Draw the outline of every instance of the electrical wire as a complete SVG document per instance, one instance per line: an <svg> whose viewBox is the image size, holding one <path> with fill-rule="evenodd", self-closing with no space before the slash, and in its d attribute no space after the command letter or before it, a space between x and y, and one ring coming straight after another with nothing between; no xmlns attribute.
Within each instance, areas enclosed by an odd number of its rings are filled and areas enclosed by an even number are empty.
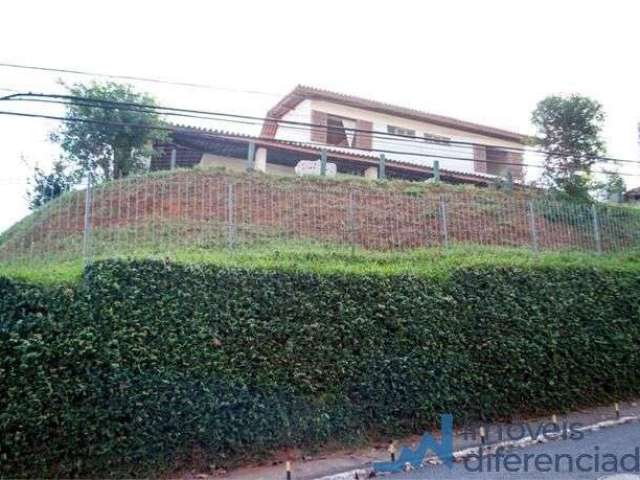
<svg viewBox="0 0 640 480"><path fill-rule="evenodd" d="M139 109L154 109L158 113L168 115L172 112L179 112L183 113L251 120L263 122L271 121L288 125L301 126L313 128L330 128L325 125L303 122L299 122L263 117L199 110L186 109L173 107L165 107L156 105L131 102L122 102L69 95L25 93L2 98L2 100L18 100L23 97L46 99L60 99L66 101L60 103L69 105L75 102L93 102L114 107L131 107ZM371 130L365 130L353 128L343 128L343 130L357 133L359 132L377 138L409 139L415 142L416 140L423 144L427 143L436 144L438 140L431 140L413 135L407 135ZM502 150L517 153L530 153L548 155L546 151L508 146L453 140L448 140L446 145L463 145L468 146L498 148ZM604 157L586 157L596 161L616 163L627 163L640 164L640 161L602 156ZM572 153L554 153L553 157L571 157Z"/></svg>
<svg viewBox="0 0 640 480"><path fill-rule="evenodd" d="M163 115L208 120L213 120L225 123L230 123L254 126L261 126L263 122L247 121L232 119L217 119L209 116L195 115L172 112L165 112L161 113L146 107L118 107L119 110L132 111L150 113L158 113ZM433 151L433 155L437 155L440 150L444 150L444 153L453 153L457 151L461 154L468 153L468 147L458 147L447 145L440 145L438 141L429 142L425 140L420 143L421 147L428 143ZM31 101L67 105L76 105L103 108L112 108L80 100L71 102L61 102L57 100L39 99L17 99L21 101ZM371 137L378 139L378 144L389 145L393 147L397 146L395 140L382 138L374 135ZM284 126L283 129L297 131L309 132L311 128L300 126ZM307 141L304 143L312 143L320 145L325 145L320 143ZM488 163L493 163L489 159ZM459 157L463 159L468 157Z"/></svg>
<svg viewBox="0 0 640 480"><path fill-rule="evenodd" d="M62 121L77 123L85 123L152 130L164 131L174 133L184 132L185 128L178 126L153 126L142 124L135 124L124 122L103 121L70 117L7 111L0 111L0 115L4 115ZM369 151L380 153L397 154L429 158L438 158L469 161L479 161L471 159L459 157L443 156L423 154L403 151L380 149L370 149ZM255 140L260 141L260 139L248 136L241 136L225 133L219 133L208 131L198 131L198 134L207 137L228 139L240 141L248 141ZM512 162L490 161L482 161L486 163L504 165L540 167L538 166ZM305 142L301 144L311 144L318 147L327 145L314 142ZM361 150L354 147L339 147L340 149L355 150ZM343 152L331 150L334 153L339 153L348 154L348 152ZM366 159L368 157L362 154L355 154ZM288 142L294 145L300 142ZM266 138L265 142L269 142L271 140Z"/></svg>
<svg viewBox="0 0 640 480"><path fill-rule="evenodd" d="M153 126L142 124L134 124L123 122L102 121L70 117L65 117L50 115L26 113L22 112L0 111L0 115L4 115L31 118L38 118L52 120L94 124L153 130L164 131L172 133L180 132L184 133L186 128L177 126ZM439 155L423 154L411 152L383 149L371 149L367 151L379 153L404 155L432 159L442 159L457 160L471 162L479 162L497 165L518 166L536 168L544 168L543 166L534 164L511 162L506 162L495 160L478 160L461 157ZM247 136L240 136L227 133L206 131L197 131L199 135L211 138L241 141L250 141L254 140L260 142L259 138ZM317 142L287 142L294 146L298 143L302 145L314 145L316 151L328 146ZM361 150L354 147L338 147L342 150L359 150L355 155L360 157L374 159L361 153ZM619 175L624 176L640 176L640 174L632 174L620 171ZM333 149L329 152L334 153L350 154L347 152ZM417 164L415 165L430 167L429 165L423 165ZM593 172L596 173L606 174L606 172ZM266 138L265 142L268 143L270 140Z"/></svg>
<svg viewBox="0 0 640 480"><path fill-rule="evenodd" d="M237 118L265 122L271 121L279 124L294 125L318 128L328 128L326 125L285 120L271 117L263 117L202 110L188 109L174 107L170 107L132 102L122 102L86 97L70 95L34 93L28 92L7 96L1 100L13 100L19 97L46 98L62 99L72 101L89 101L114 106L127 106L141 108L152 108L157 110L208 115L219 117ZM384 137L409 139L413 141L419 140L422 144L427 140L423 137L385 132L384 131L368 130L346 127L343 130L356 133L363 133L369 135L380 135ZM455 144L473 146L498 146L505 150L522 152L522 148L503 145L492 145L473 142L454 140L449 140L449 144Z"/></svg>
<svg viewBox="0 0 640 480"><path fill-rule="evenodd" d="M11 63L0 63L0 67L9 68L80 75L138 81L179 86L227 91L232 92L266 95L276 97L281 97L285 94L253 90L248 90L234 89L205 84L167 80L149 77L110 74L80 70L55 68ZM616 163L640 163L640 161L638 161L608 157L597 157L597 160ZM424 138L413 136L371 131L371 133L375 133L397 137L412 138L425 142ZM279 119L275 119L252 117L253 120L274 121L280 124L289 122ZM527 149L519 149L515 147L502 147L503 150L508 149L511 151L526 152L530 152L533 150ZM482 144L476 144L472 142L464 142L451 140L447 143L467 144L469 145L486 146ZM572 152L553 154L557 157L567 157L572 156ZM199 113L218 114L218 113L198 111L191 111L194 113ZM348 130L356 132L361 130L344 128ZM325 128L322 124L313 126ZM540 152L535 152L547 155L547 152ZM14 91L16 90L3 89L1 90Z"/></svg>
<svg viewBox="0 0 640 480"><path fill-rule="evenodd" d="M439 147L432 144L430 148L436 148L435 152L424 154L417 152L411 152L388 149L371 149L374 151L418 157L422 157L430 159L446 159L451 160L502 165L523 166L534 168L543 169L545 166L528 163L508 162L497 160L491 160L471 159L467 157L451 156L452 147L443 145ZM111 106L96 105L82 96L79 100L75 100L71 103L59 102L66 105L73 104L85 105L90 107L97 106L101 108L116 108ZM132 109L135 111L146 111L158 113L151 109L157 108L149 104L137 104L132 107L126 106L125 108L118 106L119 109ZM182 114L174 112L165 112L164 115L174 115L202 119L210 119L210 117L206 117L199 115L194 115ZM235 123L240 123L246 125L261 125L255 122L241 121L231 119L223 120L217 120L221 121ZM610 175L617 172L599 171L594 171L595 174ZM316 142L307 142L306 143L321 147L326 145ZM438 148L445 150L450 154L437 154ZM626 176L640 176L632 173L621 172L620 174ZM286 129L308 130L304 128L290 126ZM39 99L39 100L52 103L59 103L55 100ZM391 142L385 142L383 139L380 143L385 143L395 145ZM355 151L360 149L352 147ZM416 164L425 166L424 164L416 163Z"/></svg>
<svg viewBox="0 0 640 480"><path fill-rule="evenodd" d="M68 74L86 76L125 80L177 86L202 89L214 90L238 93L244 93L281 98L285 94L271 92L267 92L256 90L247 90L224 87L208 84L168 80L149 77L111 74L72 69L66 69L8 63L0 63L0 67L18 69L56 73Z"/></svg>

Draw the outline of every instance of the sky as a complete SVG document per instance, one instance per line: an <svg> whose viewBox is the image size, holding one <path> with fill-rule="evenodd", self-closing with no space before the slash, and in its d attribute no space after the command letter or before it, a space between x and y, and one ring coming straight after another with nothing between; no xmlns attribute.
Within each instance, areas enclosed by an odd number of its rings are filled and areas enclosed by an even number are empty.
<svg viewBox="0 0 640 480"><path fill-rule="evenodd" d="M153 94L162 105L263 116L274 103L297 84L305 84L530 134L534 133L529 117L537 102L548 95L574 93L591 96L603 104L607 116L604 133L610 156L639 161L637 124L640 120L639 1L527 0L351 2L327 0L320 2L282 1L182 2L67 1L59 2L23 0L3 3L0 16L0 62L144 77L211 85L216 88L203 89L135 82L135 87ZM27 214L26 180L36 165L46 169L60 153L48 140L48 133L56 128L56 122L0 115L0 232ZM60 78L70 84L90 78L0 67L0 88L47 93L61 93ZM61 114L58 106L0 102L0 110ZM626 165L621 169L628 186L640 186L640 165ZM233 131L245 131L251 127L228 124L214 126Z"/></svg>

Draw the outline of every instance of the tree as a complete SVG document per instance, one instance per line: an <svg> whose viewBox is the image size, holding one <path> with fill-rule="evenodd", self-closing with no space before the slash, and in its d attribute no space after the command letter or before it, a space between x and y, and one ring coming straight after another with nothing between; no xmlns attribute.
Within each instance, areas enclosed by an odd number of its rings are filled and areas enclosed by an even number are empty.
<svg viewBox="0 0 640 480"><path fill-rule="evenodd" d="M91 171L97 181L116 179L144 170L146 164L155 153L152 147L154 141L163 141L166 137L166 132L154 128L162 125L160 117L153 108L145 107L118 105L110 102L143 104L155 107L155 99L148 94L137 92L131 86L111 82L99 83L93 82L88 85L76 84L68 87L69 94L74 97L66 107L66 117L61 128L50 135L51 140L59 144L63 150L65 160L76 166L82 177Z"/></svg>
<svg viewBox="0 0 640 480"><path fill-rule="evenodd" d="M77 183L77 174L72 173L68 173L65 163L61 160L54 162L52 170L48 173L36 166L33 177L29 182L33 186L31 190L27 192L27 197L29 201L29 209L34 210L38 208L68 191Z"/></svg>
<svg viewBox="0 0 640 480"><path fill-rule="evenodd" d="M561 96L550 96L540 101L532 114L532 122L539 132L534 143L546 152L544 178L545 184L575 199L590 200L589 191L591 187L591 168L606 152L605 144L601 137L602 126L605 118L602 105L591 98L574 94L567 97Z"/></svg>
<svg viewBox="0 0 640 480"><path fill-rule="evenodd" d="M626 183L618 171L606 171L606 180L598 184L598 189L605 200L621 203L623 200L624 194L626 190Z"/></svg>

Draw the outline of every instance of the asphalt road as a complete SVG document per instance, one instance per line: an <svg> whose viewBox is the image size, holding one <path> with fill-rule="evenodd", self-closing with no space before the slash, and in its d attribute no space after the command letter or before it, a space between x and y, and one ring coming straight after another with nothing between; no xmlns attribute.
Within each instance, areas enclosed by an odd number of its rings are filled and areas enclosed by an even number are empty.
<svg viewBox="0 0 640 480"><path fill-rule="evenodd" d="M504 450L500 465L500 470L496 472L496 458L471 459L464 463L456 463L451 470L443 465L432 466L406 473L385 476L384 479L445 479L468 480L541 479L581 479L640 480L640 461L637 457L640 451L640 423L635 422L592 432L585 432L582 439L552 441L527 447ZM617 474L610 469L617 466ZM620 461L624 461L622 468Z"/></svg>

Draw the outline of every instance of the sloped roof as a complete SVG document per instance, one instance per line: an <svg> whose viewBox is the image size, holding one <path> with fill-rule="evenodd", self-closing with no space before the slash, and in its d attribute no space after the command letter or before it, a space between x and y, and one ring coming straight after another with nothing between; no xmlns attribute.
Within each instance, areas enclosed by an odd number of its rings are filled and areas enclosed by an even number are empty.
<svg viewBox="0 0 640 480"><path fill-rule="evenodd" d="M526 135L506 130L461 120L446 116L430 113L355 96L348 95L298 84L289 94L284 97L267 113L267 117L272 120L265 120L261 136L274 137L277 126L276 121L293 109L305 99L321 99L357 108L373 111L461 130L496 138L523 143L528 139Z"/></svg>
<svg viewBox="0 0 640 480"><path fill-rule="evenodd" d="M295 152L315 153L319 155L322 150L326 150L332 159L341 159L358 162L365 166L376 166L379 162L379 156L364 153L352 149L328 146L322 146L296 141L267 138L232 132L178 124L173 126L177 134L195 135L203 138L220 139L226 139L230 141L240 141L253 142L258 146L277 148ZM497 179L494 175L478 173L470 173L440 168L440 173L443 178L450 178L461 182L487 185ZM433 167L410 162L387 159L386 164L387 168L402 170L409 172L429 174L433 174Z"/></svg>

